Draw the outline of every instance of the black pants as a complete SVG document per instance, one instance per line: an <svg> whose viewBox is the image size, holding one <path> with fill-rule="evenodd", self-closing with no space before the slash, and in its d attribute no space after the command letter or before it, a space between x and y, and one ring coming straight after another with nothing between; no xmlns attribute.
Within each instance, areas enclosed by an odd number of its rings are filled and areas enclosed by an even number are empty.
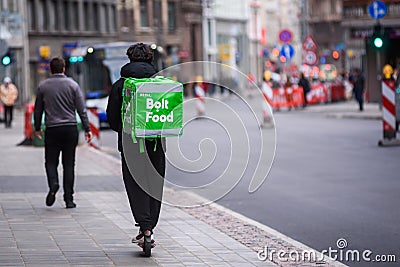
<svg viewBox="0 0 400 267"><path fill-rule="evenodd" d="M74 181L75 153L78 140L78 133L77 126L72 125L70 126L66 126L50 127L45 130L45 165L48 182L50 190L56 185L59 185L59 181L57 168L59 164L60 151L62 154L63 177L64 201L72 201L74 192Z"/></svg>
<svg viewBox="0 0 400 267"><path fill-rule="evenodd" d="M165 155L159 138L156 144L155 141L145 141L145 152L140 153L138 144L134 144L128 135L124 141L124 151L121 155L122 163L122 174L132 213L136 222L142 231L149 230L153 230L157 224L161 208L161 204L165 171ZM156 145L156 151L154 149Z"/></svg>
<svg viewBox="0 0 400 267"><path fill-rule="evenodd" d="M4 116L5 126L7 127L11 127L12 120L13 118L13 106L6 106L5 104L4 109Z"/></svg>
<svg viewBox="0 0 400 267"><path fill-rule="evenodd" d="M363 90L355 90L354 93L355 93L355 97L359 105L359 110L362 111L363 109Z"/></svg>

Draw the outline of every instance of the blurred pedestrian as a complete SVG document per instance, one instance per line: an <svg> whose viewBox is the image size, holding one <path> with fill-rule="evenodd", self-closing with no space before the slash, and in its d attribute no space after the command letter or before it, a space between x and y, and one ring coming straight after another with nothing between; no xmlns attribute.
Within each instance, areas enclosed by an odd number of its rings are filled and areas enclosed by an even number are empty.
<svg viewBox="0 0 400 267"><path fill-rule="evenodd" d="M354 68L352 80L354 81L353 92L357 101L359 105L359 110L362 111L364 110L363 103L364 102L363 97L365 82L365 80L363 74L362 74L360 69L356 68L355 70Z"/></svg>
<svg viewBox="0 0 400 267"><path fill-rule="evenodd" d="M288 105L288 109L289 111L294 107L293 96L292 82L291 81L289 75L286 75L286 80L284 84L286 99Z"/></svg>
<svg viewBox="0 0 400 267"><path fill-rule="evenodd" d="M2 102L4 106L4 117L5 127L7 128L11 128L12 124L13 116L13 109L16 98L17 99L18 95L18 91L17 87L13 84L11 78L9 77L5 77L3 81L4 82L0 87L0 97Z"/></svg>
<svg viewBox="0 0 400 267"><path fill-rule="evenodd" d="M253 92L254 90L252 89L256 88L255 79L254 75L250 73L247 76L247 82L246 80L247 84L246 86L247 96L250 98L252 98Z"/></svg>
<svg viewBox="0 0 400 267"><path fill-rule="evenodd" d="M311 90L311 86L309 81L305 76L303 72L302 74L301 72L300 77L298 84L300 86L303 88L303 92L304 102L303 107L306 107L308 104L307 99L307 95Z"/></svg>
<svg viewBox="0 0 400 267"><path fill-rule="evenodd" d="M49 189L46 201L46 206L52 206L55 201L55 196L59 188L58 166L60 153L62 153L64 199L67 208L77 207L73 200L74 188L74 181L75 153L78 142L78 133L76 115L76 110L81 119L85 133L86 142L90 142L92 138L87 114L80 87L75 81L65 75L65 61L60 57L55 57L50 62L50 68L51 76L39 84L37 91L34 113L34 120L35 134L38 139L42 139L42 134L41 125L43 111L45 114L45 125L46 127L44 135L45 151L45 166Z"/></svg>
<svg viewBox="0 0 400 267"><path fill-rule="evenodd" d="M130 62L123 66L120 72L121 78L113 84L109 97L107 108L107 116L111 129L118 132L118 149L121 153L122 169L122 175L133 216L137 224L140 227L138 235L132 239L132 243L143 245L145 236L152 238L153 231L158 222L159 218L165 173L165 138L160 138L144 139L145 152L140 153L140 142L133 142L131 135L124 133L122 129L122 123L121 108L123 103L122 94L124 83L124 78L148 78L157 73L152 63L153 59L153 54L152 49L147 45L142 43L138 43L128 47L127 54Z"/></svg>

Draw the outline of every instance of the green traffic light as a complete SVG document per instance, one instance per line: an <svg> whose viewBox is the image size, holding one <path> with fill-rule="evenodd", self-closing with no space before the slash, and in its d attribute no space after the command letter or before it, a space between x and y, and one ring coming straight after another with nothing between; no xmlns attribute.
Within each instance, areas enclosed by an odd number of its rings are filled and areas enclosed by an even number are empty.
<svg viewBox="0 0 400 267"><path fill-rule="evenodd" d="M2 64L5 66L9 65L11 62L11 58L8 56L4 56L2 59Z"/></svg>
<svg viewBox="0 0 400 267"><path fill-rule="evenodd" d="M377 36L374 40L374 46L378 48L381 48L383 46L383 42L382 38L378 37Z"/></svg>

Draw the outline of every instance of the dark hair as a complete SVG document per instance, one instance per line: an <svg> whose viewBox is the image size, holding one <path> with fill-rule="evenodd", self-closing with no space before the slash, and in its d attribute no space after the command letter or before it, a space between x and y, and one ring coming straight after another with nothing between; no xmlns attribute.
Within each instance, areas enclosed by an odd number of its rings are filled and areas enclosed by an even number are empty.
<svg viewBox="0 0 400 267"><path fill-rule="evenodd" d="M153 52L149 45L148 45L141 43L136 43L138 44L131 45L128 49L126 54L131 62L143 62L152 63L153 59Z"/></svg>
<svg viewBox="0 0 400 267"><path fill-rule="evenodd" d="M64 71L65 66L65 62L63 58L59 57L55 57L51 59L50 64L50 70L52 74L61 73L65 72Z"/></svg>

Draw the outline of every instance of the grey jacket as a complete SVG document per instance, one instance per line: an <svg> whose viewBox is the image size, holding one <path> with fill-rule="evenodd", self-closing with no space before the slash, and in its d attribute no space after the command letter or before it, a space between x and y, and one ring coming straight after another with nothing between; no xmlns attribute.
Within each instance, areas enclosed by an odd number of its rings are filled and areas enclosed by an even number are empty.
<svg viewBox="0 0 400 267"><path fill-rule="evenodd" d="M89 123L83 97L79 85L72 79L63 74L54 74L47 79L41 82L38 87L34 111L34 126L36 131L40 130L42 114L45 111L45 123L46 127L52 127L72 125L77 125L75 111L77 111L82 121L83 128L86 132L90 131Z"/></svg>

